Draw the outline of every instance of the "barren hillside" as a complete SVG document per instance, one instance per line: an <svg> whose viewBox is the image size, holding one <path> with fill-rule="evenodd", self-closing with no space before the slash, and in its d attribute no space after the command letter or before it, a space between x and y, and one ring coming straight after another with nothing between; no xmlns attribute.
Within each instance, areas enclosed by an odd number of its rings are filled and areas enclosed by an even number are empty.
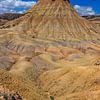
<svg viewBox="0 0 100 100"><path fill-rule="evenodd" d="M13 28L12 30L15 32L22 34L26 34L30 35L34 38L38 38L45 39L53 40L72 41L72 42L77 41L95 41L99 40L99 35L100 31L98 26L83 18L79 16L68 0L54 0L56 1L48 0L39 0L37 4L34 7L29 10L28 10L26 14L20 18L10 22L0 28L3 29L9 29Z"/></svg>
<svg viewBox="0 0 100 100"><path fill-rule="evenodd" d="M37 4L23 16L14 20L8 22L0 27L0 84L0 89L8 89L7 95L10 90L13 95L12 92L17 93L25 100L53 100L51 99L58 100L99 100L100 96L100 31L99 26L92 22L84 18L80 17L70 4L69 0L40 0Z"/></svg>
<svg viewBox="0 0 100 100"><path fill-rule="evenodd" d="M95 17L88 19L91 21L95 23L100 26L100 16L95 16Z"/></svg>

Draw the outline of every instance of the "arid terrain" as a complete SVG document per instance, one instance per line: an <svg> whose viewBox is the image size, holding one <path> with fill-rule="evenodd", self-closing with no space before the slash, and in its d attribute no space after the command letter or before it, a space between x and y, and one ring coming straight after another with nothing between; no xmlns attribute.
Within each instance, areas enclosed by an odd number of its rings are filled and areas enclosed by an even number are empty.
<svg viewBox="0 0 100 100"><path fill-rule="evenodd" d="M100 15L92 15L88 16L81 16L89 20L90 21L91 21L96 24L100 26Z"/></svg>
<svg viewBox="0 0 100 100"><path fill-rule="evenodd" d="M7 95L11 94L11 95L9 100L13 100L11 97L14 96L18 100L54 100L69 100L100 100L100 26L99 22L100 17L84 18L80 17L71 5L69 0L40 0L36 5L29 10L22 16L15 18L12 20L7 20L4 24L0 24L0 98L2 93ZM18 97L19 96L22 98L18 99Z"/></svg>

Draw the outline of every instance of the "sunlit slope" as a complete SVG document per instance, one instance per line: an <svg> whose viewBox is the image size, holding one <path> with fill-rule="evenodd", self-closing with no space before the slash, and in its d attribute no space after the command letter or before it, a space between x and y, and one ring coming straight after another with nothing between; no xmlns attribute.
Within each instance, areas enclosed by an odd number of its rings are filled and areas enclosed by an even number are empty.
<svg viewBox="0 0 100 100"><path fill-rule="evenodd" d="M36 38L46 39L53 40L57 40L73 42L78 42L83 41L81 42L88 41L96 41L96 42L100 39L99 37L100 31L99 27L95 24L79 16L75 10L70 3L69 0L54 0L56 1L48 0L39 0L37 4L32 7L25 15L19 18L7 23L6 25L2 26L1 27L0 33L5 32L1 30L6 30L13 31L13 33L24 34L30 35L31 37Z"/></svg>
<svg viewBox="0 0 100 100"><path fill-rule="evenodd" d="M98 67L93 66L89 67L90 66L86 67L80 67L82 66L73 67L69 66L71 67L61 68L54 70L46 72L43 74L42 74L40 78L42 82L42 86L43 90L47 92L51 95L52 95L58 100L76 100L74 99L83 100L88 100L86 99L93 100L99 100L100 94L100 68Z"/></svg>
<svg viewBox="0 0 100 100"><path fill-rule="evenodd" d="M9 89L19 92L20 95L27 100L48 100L50 99L50 95L55 97L55 99L60 100L66 100L66 99L70 100L74 100L75 98L81 100L93 99L94 100L99 100L100 82L99 83L100 75L100 67L99 69L100 63L100 46L96 43L91 43L85 42L84 44L78 43L75 42L75 46L72 42L71 45L67 42L61 41L63 42L47 40L39 39L34 39L29 36L22 34L20 35L16 33L15 34L9 33L11 34L6 33L8 34L4 34L0 35L0 83L6 86L8 90Z"/></svg>
<svg viewBox="0 0 100 100"><path fill-rule="evenodd" d="M17 92L24 98L22 99L29 100L43 100L44 99L45 100L45 96L43 99L43 96L39 94L41 93L38 92L37 86L36 88L34 81L32 84L30 81L25 81L24 78L16 76L17 75L13 75L7 71L0 69L0 85L1 85L7 88L12 91Z"/></svg>

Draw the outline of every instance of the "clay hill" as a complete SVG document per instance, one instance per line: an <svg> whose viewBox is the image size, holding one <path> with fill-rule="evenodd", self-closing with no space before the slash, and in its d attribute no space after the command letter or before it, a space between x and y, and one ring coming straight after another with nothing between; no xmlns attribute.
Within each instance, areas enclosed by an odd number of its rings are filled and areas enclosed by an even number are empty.
<svg viewBox="0 0 100 100"><path fill-rule="evenodd" d="M26 12L27 14L25 16L18 19L0 28L7 28L14 27L14 30L18 31L21 34L29 34L33 36L34 37L45 39L58 40L76 41L84 40L88 41L95 40L95 41L100 38L99 37L98 32L100 32L99 28L94 24L92 24L88 21L78 15L76 11L74 9L69 2L69 0L39 0L38 2L33 8Z"/></svg>
<svg viewBox="0 0 100 100"><path fill-rule="evenodd" d="M80 17L70 4L69 0L39 0L35 6L31 9L26 12L26 14L18 18L8 22L0 27L0 85L0 91L4 90L3 91L3 95L0 94L3 98L6 92L6 97L12 98L12 96L16 98L16 97L20 96L21 100L100 100L100 41L100 31L99 26L94 23L84 18ZM18 98L15 100L20 100Z"/></svg>

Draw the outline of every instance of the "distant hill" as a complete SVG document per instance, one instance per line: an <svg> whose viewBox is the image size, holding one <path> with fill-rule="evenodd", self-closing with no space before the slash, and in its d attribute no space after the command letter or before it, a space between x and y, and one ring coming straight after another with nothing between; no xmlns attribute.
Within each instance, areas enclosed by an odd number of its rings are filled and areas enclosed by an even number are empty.
<svg viewBox="0 0 100 100"><path fill-rule="evenodd" d="M0 14L0 19L7 20L13 20L22 16L24 14L12 13L3 13L5 14Z"/></svg>
<svg viewBox="0 0 100 100"><path fill-rule="evenodd" d="M24 15L25 14L13 13L3 13L5 14L0 14L0 19L7 20L13 20L20 17ZM95 19L95 18L100 20L100 15L91 15L87 16L81 16L87 19Z"/></svg>
<svg viewBox="0 0 100 100"><path fill-rule="evenodd" d="M91 16L82 16L85 18L95 23L100 26L100 15L95 15Z"/></svg>
<svg viewBox="0 0 100 100"><path fill-rule="evenodd" d="M87 19L99 18L100 20L100 15L91 15L87 16L81 16Z"/></svg>
<svg viewBox="0 0 100 100"><path fill-rule="evenodd" d="M0 14L0 26L4 25L9 21L16 19L26 14L13 13L3 13L5 14ZM95 23L100 26L100 15L91 15L87 16L81 16Z"/></svg>

